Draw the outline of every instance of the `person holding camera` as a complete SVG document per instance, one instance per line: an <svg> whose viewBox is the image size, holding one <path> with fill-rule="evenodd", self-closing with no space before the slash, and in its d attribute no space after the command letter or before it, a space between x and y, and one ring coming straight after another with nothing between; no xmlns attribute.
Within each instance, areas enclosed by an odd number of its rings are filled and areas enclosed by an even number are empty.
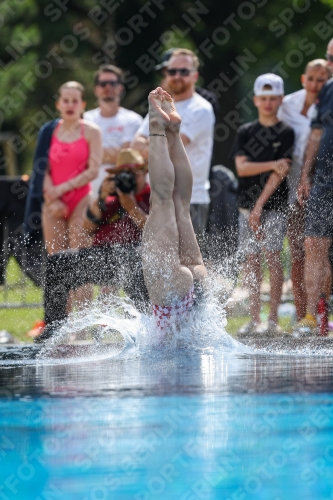
<svg viewBox="0 0 333 500"><path fill-rule="evenodd" d="M129 148L120 151L115 166L108 169L108 175L103 182L98 196L88 207L84 222L84 229L93 239L93 247L71 251L66 251L49 256L47 260L45 282L44 298L45 320L37 329L28 332L29 336L35 337L35 342L42 342L52 336L67 318L67 302L70 291L88 283L124 290L139 310L145 311L149 303L148 293L144 283L140 251L142 231L148 217L150 192L150 187L146 180L146 163L139 152Z"/></svg>

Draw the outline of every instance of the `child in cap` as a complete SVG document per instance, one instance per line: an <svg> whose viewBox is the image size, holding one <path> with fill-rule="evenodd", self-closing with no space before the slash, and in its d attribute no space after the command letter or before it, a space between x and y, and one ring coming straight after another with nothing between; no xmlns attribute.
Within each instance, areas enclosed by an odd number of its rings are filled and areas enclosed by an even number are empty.
<svg viewBox="0 0 333 500"><path fill-rule="evenodd" d="M278 308L282 294L283 272L281 260L281 252L286 231L286 212L288 204L288 188L286 178L290 169L294 140L294 130L277 119L277 111L282 102L284 91L283 79L275 74L268 73L260 76L254 82L254 104L258 111L258 120L239 126L230 156L234 160L239 178L239 196L238 200L239 216L239 251L245 260L245 270L246 280L249 291L251 321L242 327L238 332L240 336L268 334L273 336L278 330ZM261 264L262 252L265 255L270 275L270 310L268 323L260 323L260 288L262 279Z"/></svg>

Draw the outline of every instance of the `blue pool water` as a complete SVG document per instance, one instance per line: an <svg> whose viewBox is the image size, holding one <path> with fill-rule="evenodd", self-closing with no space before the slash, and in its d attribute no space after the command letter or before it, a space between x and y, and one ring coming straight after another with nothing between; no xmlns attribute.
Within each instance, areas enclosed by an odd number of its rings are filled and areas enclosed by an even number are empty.
<svg viewBox="0 0 333 500"><path fill-rule="evenodd" d="M333 435L332 356L266 355L255 352L217 352L174 352L153 359L150 355L129 359L107 359L77 363L71 361L61 364L27 364L11 365L5 362L0 368L0 499L30 500L107 500L148 500L247 499L285 500L290 499L333 500Z"/></svg>

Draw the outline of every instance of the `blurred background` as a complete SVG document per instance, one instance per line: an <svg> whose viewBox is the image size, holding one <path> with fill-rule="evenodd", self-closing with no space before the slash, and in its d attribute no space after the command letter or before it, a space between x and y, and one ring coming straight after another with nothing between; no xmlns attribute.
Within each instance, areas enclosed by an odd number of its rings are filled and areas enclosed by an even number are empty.
<svg viewBox="0 0 333 500"><path fill-rule="evenodd" d="M95 106L93 91L93 75L99 65L109 63L118 65L125 70L125 89L122 105L145 115L147 94L158 82L160 76L154 69L163 51L173 47L185 47L195 50L201 62L201 76L200 85L216 92L220 100L221 112L215 128L215 149L214 162L233 167L227 158L235 131L240 124L253 118L252 91L253 82L258 74L273 71L284 78L286 94L300 88L300 77L307 62L315 58L324 57L327 43L333 35L333 0L281 0L273 2L267 0L237 1L198 0L194 1L170 0L13 0L0 2L0 21L1 35L0 58L1 77L0 94L0 174L15 174L30 173L33 151L39 127L56 116L54 104L58 87L65 81L76 80L85 85L87 92L87 110Z"/></svg>
<svg viewBox="0 0 333 500"><path fill-rule="evenodd" d="M200 59L200 86L215 92L219 99L221 111L215 126L215 133L213 165L221 164L234 170L234 165L229 159L230 148L238 125L256 118L252 97L253 82L259 74L270 72L278 73L284 79L286 95L301 88L300 77L308 61L325 57L327 43L333 36L333 0L252 0L248 1L232 0L167 0L2 0L0 4L0 27L1 31L0 58L1 83L0 88L0 175L10 176L11 192L15 194L15 206L10 206L6 181L0 195L0 226L0 247L4 249L0 261L0 325L21 339L26 340L24 333L43 314L41 280L40 275L26 276L18 267L29 268L23 261L28 257L39 264L40 257L24 253L16 239L9 245L3 245L9 235L21 228L28 178L19 176L31 173L33 153L39 128L46 122L56 117L55 102L59 86L66 81L77 80L86 87L87 110L97 106L93 93L93 80L95 72L101 64L115 64L125 70L125 86L122 105L145 116L147 109L147 95L159 82L162 75L154 70L164 51L174 47L185 47L194 50ZM235 331L244 320L244 311L238 311L238 317L228 322L229 333ZM20 249L14 252L17 261L10 259L6 277L6 267L10 252L15 245ZM285 249L284 267L289 277L289 254Z"/></svg>

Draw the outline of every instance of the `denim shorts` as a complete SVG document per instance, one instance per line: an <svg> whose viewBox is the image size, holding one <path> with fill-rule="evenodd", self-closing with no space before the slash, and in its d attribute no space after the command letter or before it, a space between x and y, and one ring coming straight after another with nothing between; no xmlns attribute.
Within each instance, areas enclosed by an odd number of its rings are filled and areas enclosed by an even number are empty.
<svg viewBox="0 0 333 500"><path fill-rule="evenodd" d="M322 237L333 238L333 188L314 185L311 190L306 209L305 230L305 236L312 237Z"/></svg>
<svg viewBox="0 0 333 500"><path fill-rule="evenodd" d="M279 211L269 210L263 211L261 219L261 224L264 235L264 240L259 240L257 239L254 232L250 226L248 221L250 214L250 210L239 208L239 243L238 248L241 255L247 255L259 253L264 249L267 251L274 252L281 251L283 247L283 243L287 227L287 215L284 213Z"/></svg>

